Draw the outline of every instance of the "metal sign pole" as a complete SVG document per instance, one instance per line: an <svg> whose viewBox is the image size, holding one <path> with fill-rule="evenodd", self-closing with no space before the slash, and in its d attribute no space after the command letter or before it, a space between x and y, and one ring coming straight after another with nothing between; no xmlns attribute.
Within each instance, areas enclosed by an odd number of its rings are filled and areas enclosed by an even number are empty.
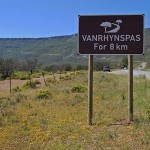
<svg viewBox="0 0 150 150"><path fill-rule="evenodd" d="M129 107L129 122L132 122L133 120L133 55L128 55L128 63L129 69L128 67L129 72L128 79L129 77L128 82L128 93Z"/></svg>
<svg viewBox="0 0 150 150"><path fill-rule="evenodd" d="M92 125L93 109L93 55L89 55L89 60L88 67L89 65L88 72L88 121L89 125Z"/></svg>

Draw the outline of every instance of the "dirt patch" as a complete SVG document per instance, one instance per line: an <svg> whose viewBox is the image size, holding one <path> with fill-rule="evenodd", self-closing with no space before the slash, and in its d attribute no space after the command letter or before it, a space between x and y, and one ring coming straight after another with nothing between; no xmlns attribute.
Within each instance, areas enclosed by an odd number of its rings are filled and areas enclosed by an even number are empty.
<svg viewBox="0 0 150 150"><path fill-rule="evenodd" d="M17 87L15 86L20 86L20 87L24 85L27 81L30 81L28 80L22 80L16 79L12 79L11 83L12 81L12 88ZM6 91L4 90L9 90L10 86L10 80L2 80L4 81L0 81L0 90ZM39 78L35 78L32 80L37 80L42 84L44 84L44 80L42 76ZM53 75L47 75L46 74L45 79L49 78L53 78ZM60 75L58 74L56 74L55 77L56 80L59 80ZM61 77L65 76L65 74L61 74Z"/></svg>
<svg viewBox="0 0 150 150"><path fill-rule="evenodd" d="M126 120L120 120L122 121L118 121L114 123L110 124L110 126L129 126L131 124Z"/></svg>

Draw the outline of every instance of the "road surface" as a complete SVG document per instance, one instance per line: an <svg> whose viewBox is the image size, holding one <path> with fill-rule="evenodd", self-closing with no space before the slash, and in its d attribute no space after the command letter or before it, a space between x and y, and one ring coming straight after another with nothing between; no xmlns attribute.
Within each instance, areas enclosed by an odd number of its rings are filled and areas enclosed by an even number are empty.
<svg viewBox="0 0 150 150"><path fill-rule="evenodd" d="M138 69L134 69L133 72L134 77L143 76L145 75L146 78L150 80L150 72L148 71L143 71ZM114 74L127 75L128 74L128 70L119 70L117 71L113 71L110 73Z"/></svg>

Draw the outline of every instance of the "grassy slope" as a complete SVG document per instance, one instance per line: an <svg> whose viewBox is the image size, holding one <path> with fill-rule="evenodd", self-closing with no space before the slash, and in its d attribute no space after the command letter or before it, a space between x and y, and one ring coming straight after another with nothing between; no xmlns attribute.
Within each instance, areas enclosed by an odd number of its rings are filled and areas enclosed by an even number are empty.
<svg viewBox="0 0 150 150"><path fill-rule="evenodd" d="M36 57L42 64L48 64L52 62L55 63L60 63L68 56L74 56L75 53L77 53L76 50L77 42L77 38L70 35L71 36L65 36L49 38L30 39L0 39L0 52L2 57L12 57L16 58L23 59L27 57L31 57L32 58Z"/></svg>
<svg viewBox="0 0 150 150"><path fill-rule="evenodd" d="M62 150L86 149L90 150L95 149L95 150L104 149L119 149L123 150L130 149L136 149L145 150L150 148L150 105L149 101L150 97L150 82L143 77L135 78L134 83L134 115L135 121L129 125L127 123L128 112L127 87L127 76L117 76L109 74L105 74L98 72L94 72L94 116L93 118L94 126L87 126L87 110L88 106L87 99L87 91L83 93L72 93L70 88L76 85L80 85L87 86L87 73L74 76L73 75L71 80L61 80L55 84L50 84L46 88L43 83L35 90L25 89L21 92L14 93L10 99L8 95L9 91L4 90L1 94L0 99L1 110L0 117L0 147L3 149L13 149L17 150L24 149L34 149L45 150L43 149ZM36 97L38 89L46 89L50 90L52 94L51 98L38 100Z"/></svg>
<svg viewBox="0 0 150 150"><path fill-rule="evenodd" d="M81 63L87 63L87 58L83 56L78 56L77 51L77 36L69 35L71 36L61 36L49 38L29 39L22 38L24 39L0 39L0 53L2 57L13 57L17 58L22 59L30 57L32 58L35 57L44 65L48 65L52 63L60 64L65 63L70 63L74 64ZM147 61L149 65L147 66L150 66L150 39L150 29L146 29L145 32L145 55L143 56L134 56L135 61ZM118 67L121 61L124 56L112 55L114 56L107 56L101 55L103 56L95 56L94 59L96 61L100 61L105 60Z"/></svg>

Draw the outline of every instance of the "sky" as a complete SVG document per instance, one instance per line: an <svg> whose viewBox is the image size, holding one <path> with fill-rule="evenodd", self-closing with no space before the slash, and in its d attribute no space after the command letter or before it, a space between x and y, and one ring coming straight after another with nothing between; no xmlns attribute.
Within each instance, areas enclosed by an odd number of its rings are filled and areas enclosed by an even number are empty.
<svg viewBox="0 0 150 150"><path fill-rule="evenodd" d="M150 28L150 0L0 0L0 38L34 38L45 37L58 36L74 34L78 32L78 15L111 15L116 14L114 15L121 14L145 14L145 19L144 23L146 28Z"/></svg>

